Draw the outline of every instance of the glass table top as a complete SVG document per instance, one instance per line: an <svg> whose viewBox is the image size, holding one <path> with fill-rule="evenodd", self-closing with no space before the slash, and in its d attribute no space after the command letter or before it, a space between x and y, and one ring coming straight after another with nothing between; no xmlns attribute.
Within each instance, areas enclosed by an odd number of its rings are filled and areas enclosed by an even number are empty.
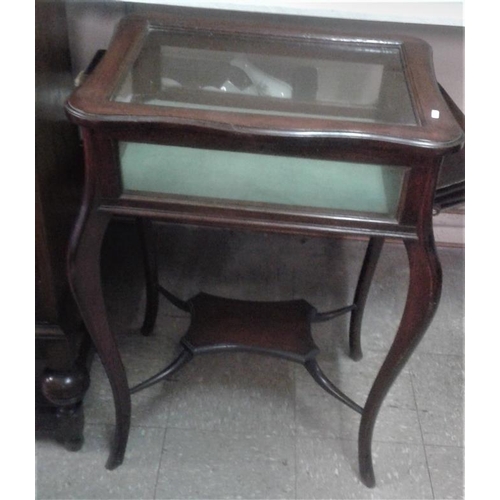
<svg viewBox="0 0 500 500"><path fill-rule="evenodd" d="M405 74L401 46L397 44L336 41L307 40L295 45L284 39L270 39L258 34L218 34L198 32L153 29L148 34L137 57L122 78L111 97L111 101L176 108L231 112L288 117L299 117L387 124L417 125Z"/></svg>
<svg viewBox="0 0 500 500"><path fill-rule="evenodd" d="M120 22L102 60L67 101L66 110L71 120L84 127L107 127L133 134L136 141L173 142L172 130L177 134L177 145L183 145L187 129L196 134L202 130L212 133L230 149L236 136L273 137L293 140L297 138L326 139L340 148L337 152L329 151L340 160L349 151L353 160L359 159L353 144L365 151L365 161L372 158L371 150L376 149L377 157L384 157L383 146L393 162L396 154L405 164L410 147L413 154L436 156L458 150L464 142L464 134L442 96L434 73L431 47L424 40L400 35L343 34L327 27L277 22L274 17L263 16L259 22L249 19L234 19L228 14L218 13L214 18L189 14L176 15L126 15ZM268 150L288 154L289 143L273 144ZM318 143L307 152L313 156ZM248 152L252 150L251 142L246 144Z"/></svg>

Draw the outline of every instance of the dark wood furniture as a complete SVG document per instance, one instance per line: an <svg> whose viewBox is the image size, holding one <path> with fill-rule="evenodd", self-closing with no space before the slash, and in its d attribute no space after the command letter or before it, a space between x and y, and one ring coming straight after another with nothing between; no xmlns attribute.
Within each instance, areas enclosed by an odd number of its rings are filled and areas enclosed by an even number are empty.
<svg viewBox="0 0 500 500"><path fill-rule="evenodd" d="M36 301L35 326L36 366L36 434L54 433L69 449L80 449L83 439L83 412L82 401L89 383L87 368L87 357L91 343L71 294L66 274L66 254L72 227L76 218L83 192L83 152L77 127L67 121L64 112L65 101L74 88L71 67L65 6L65 1L44 2L38 0L35 5L36 19L36 113L35 120L36 158L35 181L35 234L36 238L35 285Z"/></svg>
<svg viewBox="0 0 500 500"><path fill-rule="evenodd" d="M130 15L121 22L102 62L66 104L69 118L81 127L86 156L86 190L68 257L72 291L101 358L112 387L116 412L115 435L107 465L112 470L123 462L130 423L130 394L167 377L195 355L229 349L256 351L302 363L323 388L361 414L359 456L361 479L371 488L375 483L371 452L372 432L384 397L425 332L438 305L441 288L441 270L434 244L431 219L441 164L463 147L464 134L435 81L430 47L419 39L338 33L314 26L295 26L266 17L259 24L233 20L221 12L220 19L162 15L151 18ZM334 311L318 312L314 306L300 300L289 303L255 303L200 294L184 303L156 282L154 253L148 244L150 220L317 236L358 235L371 238L353 303ZM154 322L158 290L193 315L192 324L182 342L182 355L164 370L130 390L117 345L108 324L99 273L99 253L106 228L113 213L136 217L143 233L147 272L148 308L143 331L148 334ZM409 257L410 281L406 306L393 343L363 406L353 401L323 375L315 359L317 350L310 335L310 321L324 321L343 313L351 313L350 339L351 357L356 360L362 357L360 334L364 305L385 237L402 239Z"/></svg>

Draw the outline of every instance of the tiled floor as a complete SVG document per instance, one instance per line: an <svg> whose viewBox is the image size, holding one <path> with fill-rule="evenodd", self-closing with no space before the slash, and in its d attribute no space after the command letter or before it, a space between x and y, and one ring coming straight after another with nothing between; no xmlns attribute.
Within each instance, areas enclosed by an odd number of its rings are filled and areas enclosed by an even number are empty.
<svg viewBox="0 0 500 500"><path fill-rule="evenodd" d="M113 421L111 393L98 358L93 362L91 387L85 401L85 444L79 452L68 452L50 439L37 440L37 498L42 499L313 499L396 499L463 499L464 251L460 249L439 249L444 278L441 304L430 329L386 399L375 430L374 455L377 486L368 490L358 480L356 435L359 417L320 389L300 365L252 354L220 354L196 358L171 380L133 396L133 420L125 464L111 473L104 468ZM329 240L178 228L162 228L158 236L161 255L161 283L185 300L202 290L220 295L259 300L273 300L303 297L322 311L350 303L367 242L350 240ZM176 342L188 327L188 317L163 300L154 336L145 339L138 332L144 303L134 226L115 224L106 243L104 271L112 327L117 333L131 385L164 367L176 352ZM314 326L314 337L322 351L319 358L323 370L346 392L362 404L393 335L404 304L408 277L405 252L401 245L386 244L367 305L363 333L364 359L354 363L346 354L348 316Z"/></svg>

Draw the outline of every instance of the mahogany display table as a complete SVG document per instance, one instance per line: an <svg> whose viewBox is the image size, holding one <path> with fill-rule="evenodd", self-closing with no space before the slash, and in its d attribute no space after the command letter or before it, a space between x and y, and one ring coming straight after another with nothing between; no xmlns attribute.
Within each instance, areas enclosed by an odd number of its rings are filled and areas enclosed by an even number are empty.
<svg viewBox="0 0 500 500"><path fill-rule="evenodd" d="M68 266L72 291L111 383L116 411L116 431L107 466L111 470L124 460L131 415L130 394L166 378L196 355L225 350L253 351L301 363L324 389L362 415L359 433L360 478L370 488L375 482L370 445L376 418L387 392L425 332L438 305L441 288L441 272L432 233L432 207L441 163L463 146L464 134L443 97L434 76L430 46L418 39L338 33L305 25L299 29L270 19L266 23L235 22L221 13L220 20L168 16L123 18L101 63L67 102L68 117L81 127L86 156L86 183L84 199L71 243ZM302 300L268 303L210 296L204 292L184 303L156 282L153 251L147 248L148 310L144 327L146 334L153 327L158 290L192 315L192 324L181 342L182 354L161 372L130 390L114 335L110 332L101 288L99 256L103 235L113 213L137 218L146 237L152 219L184 224L317 236L358 235L371 238L353 303L324 313ZM410 278L407 302L395 338L363 406L358 405L327 379L316 362L317 349L310 333L310 322L327 320L343 313L351 313L350 352L353 359L361 359L360 333L363 310L376 264L385 237L402 239L409 257Z"/></svg>

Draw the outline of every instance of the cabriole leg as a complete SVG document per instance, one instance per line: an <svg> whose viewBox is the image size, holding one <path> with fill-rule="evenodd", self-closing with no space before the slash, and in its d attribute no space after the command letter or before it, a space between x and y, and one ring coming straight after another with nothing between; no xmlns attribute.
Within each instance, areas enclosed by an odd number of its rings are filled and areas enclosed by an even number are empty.
<svg viewBox="0 0 500 500"><path fill-rule="evenodd" d="M100 257L102 241L111 216L95 211L83 211L73 233L68 256L68 271L71 288L82 317L104 367L111 386L115 405L116 421L114 439L106 467L113 470L123 462L129 432L131 413L131 404L126 374L115 339L109 327L101 284Z"/></svg>
<svg viewBox="0 0 500 500"><path fill-rule="evenodd" d="M407 299L401 322L392 345L370 391L363 412L359 432L359 462L361 479L366 486L371 487L375 486L375 479L372 458L372 438L377 416L384 399L390 388L421 339L430 324L439 303L442 283L441 267L436 252L433 239L424 242L413 240L405 241L409 261L410 277Z"/></svg>
<svg viewBox="0 0 500 500"><path fill-rule="evenodd" d="M357 286L353 305L354 307L351 314L349 337L350 357L356 361L362 359L361 338L361 329L364 311L371 284L384 243L384 238L378 237L371 237L368 244Z"/></svg>
<svg viewBox="0 0 500 500"><path fill-rule="evenodd" d="M141 218L137 218L137 225L143 258L146 289L146 306L143 323L141 329L141 333L146 336L151 334L154 328L157 317L159 304L159 293L158 274L156 252L156 247L154 239L154 229L150 220Z"/></svg>

